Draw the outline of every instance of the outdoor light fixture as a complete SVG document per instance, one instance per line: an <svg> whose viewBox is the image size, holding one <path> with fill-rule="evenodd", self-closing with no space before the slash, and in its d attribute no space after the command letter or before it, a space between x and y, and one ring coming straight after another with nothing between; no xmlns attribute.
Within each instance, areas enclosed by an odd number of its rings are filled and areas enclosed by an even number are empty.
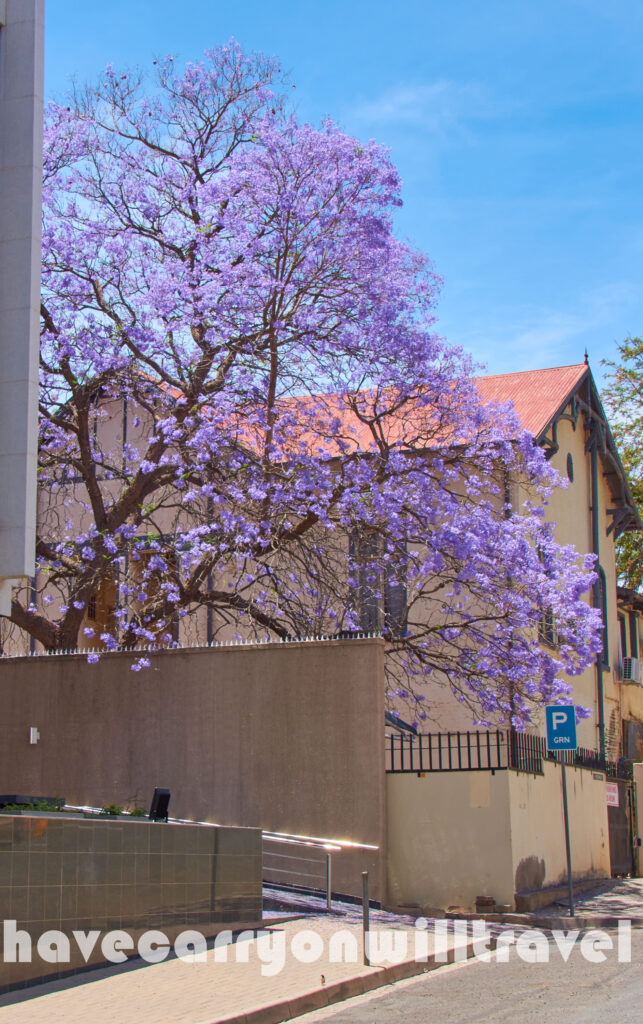
<svg viewBox="0 0 643 1024"><path fill-rule="evenodd" d="M168 818L168 808L170 797L170 790L162 788L155 788L150 809L149 816L150 821L163 821L167 822Z"/></svg>

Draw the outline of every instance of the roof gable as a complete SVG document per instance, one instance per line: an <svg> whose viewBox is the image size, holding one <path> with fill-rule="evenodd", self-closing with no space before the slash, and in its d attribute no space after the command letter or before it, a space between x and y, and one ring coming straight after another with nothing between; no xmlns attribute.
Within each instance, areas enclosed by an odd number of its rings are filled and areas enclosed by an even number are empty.
<svg viewBox="0 0 643 1024"><path fill-rule="evenodd" d="M567 366L494 375L474 378L482 403L511 401L518 416L522 427L538 438L546 429L559 411L565 406L587 372L589 367L584 363Z"/></svg>

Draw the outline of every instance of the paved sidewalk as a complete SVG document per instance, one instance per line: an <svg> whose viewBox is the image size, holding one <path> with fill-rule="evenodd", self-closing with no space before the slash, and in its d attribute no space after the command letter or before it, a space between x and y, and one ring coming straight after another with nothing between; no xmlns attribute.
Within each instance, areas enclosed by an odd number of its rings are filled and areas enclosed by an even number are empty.
<svg viewBox="0 0 643 1024"><path fill-rule="evenodd" d="M0 1024L63 1024L124 1024L210 1024L251 1015L252 1024L269 1024L323 1005L324 989L334 999L354 995L393 979L389 967L364 967L361 962L361 927L350 916L315 916L281 923L265 930L263 951L253 937L228 948L228 963L214 962L214 951L209 949L206 963L187 963L177 958L153 965L130 964L96 971L0 998ZM416 929L410 919L375 913L372 931L392 930L409 941L407 960L413 960ZM330 936L341 928L353 936L358 963L330 963L328 955ZM292 954L292 938L306 947L304 932L308 932L307 940L323 944L323 957L315 963L302 963ZM280 966L280 947L286 951L284 968L275 973L269 962ZM247 954L247 962L236 962L238 953ZM262 973L262 957L267 963L269 977ZM430 954L433 936L430 930L426 937ZM345 983L340 992L331 992L336 983ZM275 1008L288 1001L288 1013Z"/></svg>
<svg viewBox="0 0 643 1024"><path fill-rule="evenodd" d="M643 878L627 878L604 883L591 890L587 890L574 896L575 916L589 916L637 919L643 919ZM561 899L554 903L535 912L534 917L551 917L553 913L565 912L569 906L568 899Z"/></svg>

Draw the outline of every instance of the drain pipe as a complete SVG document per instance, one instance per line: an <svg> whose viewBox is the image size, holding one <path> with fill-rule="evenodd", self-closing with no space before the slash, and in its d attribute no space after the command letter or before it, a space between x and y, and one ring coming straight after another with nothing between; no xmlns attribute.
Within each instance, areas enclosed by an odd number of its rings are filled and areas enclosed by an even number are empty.
<svg viewBox="0 0 643 1024"><path fill-rule="evenodd" d="M598 472L598 456L596 431L599 427L594 423L590 423L591 490L592 549L596 557L596 566L600 568L599 523ZM598 714L599 748L601 758L604 762L606 756L605 733L603 669L603 649L596 655L597 696ZM594 606L603 609L602 593L603 583L600 575L594 584L593 591ZM606 622L602 628L606 630ZM588 407L590 397L588 393Z"/></svg>

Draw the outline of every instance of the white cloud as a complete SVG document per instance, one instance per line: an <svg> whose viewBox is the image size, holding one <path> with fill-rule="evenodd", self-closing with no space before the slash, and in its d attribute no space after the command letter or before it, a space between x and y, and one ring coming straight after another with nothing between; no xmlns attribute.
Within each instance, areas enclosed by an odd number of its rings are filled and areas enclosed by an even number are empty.
<svg viewBox="0 0 643 1024"><path fill-rule="evenodd" d="M490 329L476 329L453 339L486 364L487 372L501 373L582 362L586 344L589 349L590 361L595 373L599 372L600 360L613 339L614 325L620 323L623 311L637 298L637 287L633 282L624 281L607 284L600 289L578 296L571 309L565 310L534 306L514 307L500 307L493 311L494 326Z"/></svg>
<svg viewBox="0 0 643 1024"><path fill-rule="evenodd" d="M411 125L436 134L445 134L456 129L463 129L469 119L489 116L493 113L492 106L484 89L475 83L458 83L451 80L442 79L430 84L399 84L386 91L377 98L360 102L351 110L351 117L367 124L380 125L393 123Z"/></svg>

